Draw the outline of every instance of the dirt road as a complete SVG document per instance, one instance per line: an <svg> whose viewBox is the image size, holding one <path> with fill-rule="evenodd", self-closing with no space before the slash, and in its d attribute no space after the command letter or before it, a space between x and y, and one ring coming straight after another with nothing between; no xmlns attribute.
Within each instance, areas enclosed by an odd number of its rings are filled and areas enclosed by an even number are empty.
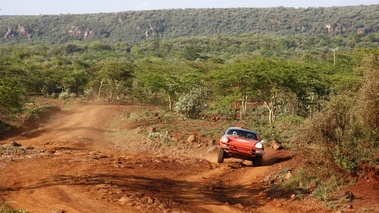
<svg viewBox="0 0 379 213"><path fill-rule="evenodd" d="M269 154L265 156L266 166L255 167L248 163L229 159L223 164L214 163L215 156L207 156L203 158L197 158L158 153L151 153L139 150L147 136L132 129L126 133L120 134L124 129L125 114L141 109L137 106L86 104L75 104L66 107L51 118L49 122L37 129L26 132L16 137L0 141L0 144L8 144L15 140L25 148L6 151L0 156L0 201L13 201L10 206L15 209L23 209L33 213L48 212L137 212L223 212L227 213L248 212L280 213L291 212L326 212L328 211L310 198L300 201L287 197L281 198L269 195L267 184L264 180L269 174L286 166L286 161L281 159L289 159L286 153L274 152L268 149Z"/></svg>

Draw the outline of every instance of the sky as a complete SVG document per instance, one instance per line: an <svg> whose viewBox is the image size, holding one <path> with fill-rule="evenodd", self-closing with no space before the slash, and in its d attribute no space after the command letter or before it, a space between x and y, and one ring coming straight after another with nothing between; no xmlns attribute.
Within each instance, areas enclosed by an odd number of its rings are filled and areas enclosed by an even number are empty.
<svg viewBox="0 0 379 213"><path fill-rule="evenodd" d="M379 4L379 0L0 0L0 15L43 15L72 14L103 13L146 10L167 9L204 8L239 8L244 7L255 8L276 7L280 6L287 7L301 8L314 7L351 6L360 5L368 5Z"/></svg>

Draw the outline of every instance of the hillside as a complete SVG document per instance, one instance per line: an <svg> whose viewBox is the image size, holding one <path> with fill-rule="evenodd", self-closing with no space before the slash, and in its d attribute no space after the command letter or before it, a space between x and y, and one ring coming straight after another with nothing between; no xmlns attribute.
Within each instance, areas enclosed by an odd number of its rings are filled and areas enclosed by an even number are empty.
<svg viewBox="0 0 379 213"><path fill-rule="evenodd" d="M138 11L131 11L116 13L85 14L77 15L64 14L58 15L22 16L0 16L0 34L2 38L0 43L60 43L75 40L102 40L112 42L124 42L133 43L142 41L146 39L170 39L183 37L225 35L256 34L277 36L296 35L340 35L345 36L356 33L365 35L379 32L379 5L357 6L322 8L287 8L283 7L269 8L245 8L223 9L181 9Z"/></svg>

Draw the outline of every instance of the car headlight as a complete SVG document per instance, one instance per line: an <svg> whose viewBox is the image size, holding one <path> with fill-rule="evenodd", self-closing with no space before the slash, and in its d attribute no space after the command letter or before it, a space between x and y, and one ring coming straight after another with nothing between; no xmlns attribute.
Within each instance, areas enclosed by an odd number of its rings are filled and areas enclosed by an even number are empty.
<svg viewBox="0 0 379 213"><path fill-rule="evenodd" d="M225 143L228 142L229 142L229 138L227 136L223 136L220 141Z"/></svg>
<svg viewBox="0 0 379 213"><path fill-rule="evenodd" d="M263 144L261 143L256 143L255 147L259 149L262 149L263 148Z"/></svg>

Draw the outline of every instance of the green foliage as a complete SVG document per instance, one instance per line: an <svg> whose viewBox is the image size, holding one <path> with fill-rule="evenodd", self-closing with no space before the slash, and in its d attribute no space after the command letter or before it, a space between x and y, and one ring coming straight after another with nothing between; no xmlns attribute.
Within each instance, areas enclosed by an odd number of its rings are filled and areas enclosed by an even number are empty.
<svg viewBox="0 0 379 213"><path fill-rule="evenodd" d="M194 118L198 117L201 112L206 108L207 94L204 88L193 88L188 94L184 94L180 96L178 101L176 103L175 107L176 111L185 115L190 118Z"/></svg>
<svg viewBox="0 0 379 213"><path fill-rule="evenodd" d="M321 77L326 67L316 63L303 63L295 62L291 60L275 59L259 57L242 61L238 61L231 63L222 70L216 70L209 75L215 84L213 92L218 100L229 100L229 105L240 101L242 105L247 102L261 103L268 111L268 120L270 124L273 124L279 114L284 114L295 113L296 115L305 116L310 115L320 102L325 97L328 83ZM217 101L216 104L225 104L225 101ZM241 107L244 114L246 110Z"/></svg>
<svg viewBox="0 0 379 213"><path fill-rule="evenodd" d="M363 128L368 129L367 133L372 137L372 145L379 144L379 90L379 51L374 51L376 52L369 53L366 58L364 58L362 66L361 65L360 70L364 72L365 80L358 94L358 113L361 115Z"/></svg>
<svg viewBox="0 0 379 213"><path fill-rule="evenodd" d="M342 152L339 150L335 150L333 154L334 159L334 163L341 166L343 168L349 170L353 170L357 169L357 165L356 162L352 161L352 157L347 156L344 154L339 152Z"/></svg>
<svg viewBox="0 0 379 213"><path fill-rule="evenodd" d="M1 78L0 79L0 114L7 115L11 115L9 114L20 112L23 108L24 103L28 100L26 89L20 78L13 77L11 78L7 77L3 77Z"/></svg>
<svg viewBox="0 0 379 213"><path fill-rule="evenodd" d="M333 193L337 192L345 185L340 177L332 175L327 179L319 183L319 185L315 188L314 195L317 199L324 201L329 201Z"/></svg>
<svg viewBox="0 0 379 213"><path fill-rule="evenodd" d="M220 114L225 115L229 118L231 118L234 116L235 112L233 108L233 102L238 98L232 95L225 95L224 97L220 98L215 98L216 100L215 99L213 103L207 110L208 114Z"/></svg>
<svg viewBox="0 0 379 213"><path fill-rule="evenodd" d="M284 182L283 182L282 186L286 188L294 189L301 188L308 190L310 189L311 185L315 183L317 180L317 176L313 173L308 170L309 169L302 167L304 168L298 168L291 178L290 178ZM287 171L285 171L283 175L287 174ZM299 186L299 183L301 183L301 186Z"/></svg>
<svg viewBox="0 0 379 213"><path fill-rule="evenodd" d="M359 128L357 125L357 118L355 113L353 113L353 106L355 106L354 99L344 96L340 96L333 99L322 112L316 114L306 123L307 129L300 133L300 140L304 142L314 144L318 148L311 151L317 152L309 157L316 158L320 158L316 161L319 163L321 162L332 168L339 167L340 169L353 170L362 158L363 148L367 149L366 144L359 140L366 139L361 137L364 136L364 130ZM363 130L363 132L357 131L359 130Z"/></svg>
<svg viewBox="0 0 379 213"><path fill-rule="evenodd" d="M358 175L359 164L370 162L379 151L379 144L374 142L378 140L378 132L375 111L377 107L378 87L377 80L373 77L377 75L379 69L377 65L379 61L377 57L369 57L369 63L364 64L359 68L364 70L365 77L359 92L342 95L332 96L330 100L319 113L316 113L304 123L304 128L300 129L297 140L298 144L298 148L304 152L304 159L307 163L309 168L317 168L317 171L312 171L322 183L315 193L320 199L327 200L330 193L342 183L348 182L350 178L346 178L346 175ZM328 169L321 169L320 165ZM366 116L372 116L369 120Z"/></svg>
<svg viewBox="0 0 379 213"><path fill-rule="evenodd" d="M167 62L159 58L151 57L144 60L138 61L136 76L136 86L139 87L139 91L148 95L148 100L154 100L161 103L168 102L168 109L173 111L173 103L178 100L178 95L184 93L188 92L195 86L201 86L205 83L201 79L202 71L188 63L184 63L180 61L176 63L171 62Z"/></svg>
<svg viewBox="0 0 379 213"><path fill-rule="evenodd" d="M103 96L107 97L109 101L110 100L117 99L119 100L121 96L123 96L129 93L128 89L132 87L131 83L134 72L134 66L132 63L120 61L115 61L101 61L95 65L91 70L92 77L90 86L96 88L97 92L97 98L99 99Z"/></svg>

